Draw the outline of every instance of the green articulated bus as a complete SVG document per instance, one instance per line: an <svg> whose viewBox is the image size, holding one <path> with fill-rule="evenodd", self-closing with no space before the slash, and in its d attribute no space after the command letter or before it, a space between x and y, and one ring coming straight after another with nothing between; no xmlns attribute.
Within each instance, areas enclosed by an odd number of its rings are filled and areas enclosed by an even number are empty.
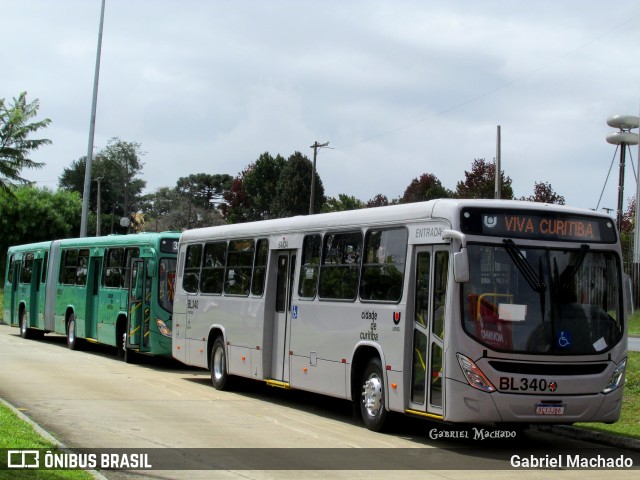
<svg viewBox="0 0 640 480"><path fill-rule="evenodd" d="M7 254L4 290L4 320L14 326L19 326L22 338L37 338L51 332L66 335L68 347L73 350L78 349L83 341L115 346L120 357L130 363L134 353L157 355L171 355L172 312L179 233L163 232L57 240L9 247Z"/></svg>

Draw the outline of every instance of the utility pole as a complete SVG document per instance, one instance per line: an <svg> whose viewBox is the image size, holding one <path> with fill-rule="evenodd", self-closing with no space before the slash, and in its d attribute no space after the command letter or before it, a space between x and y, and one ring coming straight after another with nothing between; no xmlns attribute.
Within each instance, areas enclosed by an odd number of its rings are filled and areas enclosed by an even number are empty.
<svg viewBox="0 0 640 480"><path fill-rule="evenodd" d="M495 180L494 199L501 199L501 129L500 125L497 126L496 149L495 174Z"/></svg>
<svg viewBox="0 0 640 480"><path fill-rule="evenodd" d="M93 150L95 126L97 100L99 76L101 51L105 5L105 0L102 0L98 39L94 79L92 107L91 112L88 151L86 160L82 210L80 232L80 237L87 237L87 230L89 205L91 176L91 171Z"/></svg>
<svg viewBox="0 0 640 480"><path fill-rule="evenodd" d="M101 181L104 177L99 177L96 179L97 185L97 203L96 218L97 216L96 225L96 236L101 236Z"/></svg>
<svg viewBox="0 0 640 480"><path fill-rule="evenodd" d="M317 154L319 148L328 147L329 143L330 142L326 142L320 145L317 141L309 148L314 148L313 162L312 171L310 200L309 215L311 215L314 213L315 191L316 162Z"/></svg>

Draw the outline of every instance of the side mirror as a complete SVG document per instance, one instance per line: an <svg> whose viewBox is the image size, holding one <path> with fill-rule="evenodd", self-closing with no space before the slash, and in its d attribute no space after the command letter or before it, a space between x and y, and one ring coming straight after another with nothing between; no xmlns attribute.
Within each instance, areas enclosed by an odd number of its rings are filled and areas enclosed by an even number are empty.
<svg viewBox="0 0 640 480"><path fill-rule="evenodd" d="M470 279L469 266L469 262L466 248L462 248L460 252L453 253L453 266L454 280L458 283L467 283Z"/></svg>
<svg viewBox="0 0 640 480"><path fill-rule="evenodd" d="M464 283L468 282L470 278L469 267L469 263L466 245L466 237L461 232L452 230L444 230L442 233L443 240L451 240L453 245L453 241L456 240L460 242L460 251L453 253L453 268L454 280L458 283Z"/></svg>

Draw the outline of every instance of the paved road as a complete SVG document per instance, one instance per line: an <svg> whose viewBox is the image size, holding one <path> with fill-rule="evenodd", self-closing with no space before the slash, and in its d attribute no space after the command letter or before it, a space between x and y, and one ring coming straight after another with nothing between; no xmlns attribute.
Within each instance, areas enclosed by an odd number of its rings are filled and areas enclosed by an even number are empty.
<svg viewBox="0 0 640 480"><path fill-rule="evenodd" d="M338 463L351 457L356 459L371 448L381 449L372 462L371 471L332 471L329 476L336 478L410 478L462 479L471 476L478 479L511 478L517 473L501 460L494 460L496 453L509 448L524 452L533 445L552 456L563 448L603 450L600 445L555 436L544 432L528 431L513 440L446 440L429 438L432 431L443 432L443 426L398 416L389 434L380 434L367 431L351 418L351 403L315 395L269 388L258 382L242 382L234 392L218 392L210 386L208 372L189 368L169 360L149 359L133 365L117 361L114 350L92 346L88 351L74 352L67 349L63 337L47 335L43 341L21 340L16 328L0 325L0 396L23 412L69 447L78 448L164 448L168 455L176 448L237 448L247 452L247 459L236 459L235 466L199 472L202 478L266 479L271 478L327 478L328 472L284 470L247 470L258 449L275 454L291 451L280 449L299 448L300 456L335 454L335 451L313 449L342 449L335 458ZM429 458L432 465L444 459L448 470L381 472L380 460L388 458L388 468L408 455L417 458ZM124 472L105 472L107 478L195 478L199 473L180 471L156 471L131 474ZM587 470L553 471L553 478L589 479L602 478L602 472ZM492 468L500 462L500 472L455 470L455 466L472 464L482 468ZM638 471L617 470L616 479L637 478ZM524 471L525 478L543 478L542 472ZM282 469L300 459L284 455ZM447 456L456 455L458 463L446 463Z"/></svg>
<svg viewBox="0 0 640 480"><path fill-rule="evenodd" d="M628 349L632 351L640 351L640 337L629 337L628 340Z"/></svg>

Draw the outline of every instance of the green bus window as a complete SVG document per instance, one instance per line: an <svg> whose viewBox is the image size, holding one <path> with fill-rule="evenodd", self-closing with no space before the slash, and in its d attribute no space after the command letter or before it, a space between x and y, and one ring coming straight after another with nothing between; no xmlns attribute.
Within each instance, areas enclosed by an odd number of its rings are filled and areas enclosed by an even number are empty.
<svg viewBox="0 0 640 480"><path fill-rule="evenodd" d="M162 258L159 265L158 288L158 298L159 304L165 311L172 312L175 290L176 266L176 258Z"/></svg>
<svg viewBox="0 0 640 480"><path fill-rule="evenodd" d="M77 265L75 284L82 286L86 285L88 268L89 250L87 249L83 249L78 252L78 267Z"/></svg>
<svg viewBox="0 0 640 480"><path fill-rule="evenodd" d="M316 295L317 291L317 284L320 262L321 242L321 235L308 235L304 238L302 254L302 262L299 283L299 289L298 293L301 298L313 299Z"/></svg>
<svg viewBox="0 0 640 480"><path fill-rule="evenodd" d="M71 285L75 284L76 278L76 274L78 263L78 250L66 250L62 252L60 273L59 276L59 283L67 285Z"/></svg>
<svg viewBox="0 0 640 480"><path fill-rule="evenodd" d="M105 287L114 288L122 288L124 284L123 274L124 248L116 248L114 249L108 249L106 263L104 274L104 283Z"/></svg>
<svg viewBox="0 0 640 480"><path fill-rule="evenodd" d="M252 295L258 296L262 296L264 292L267 265L269 250L269 244L267 239L260 239L257 243L255 259L254 263L253 276L251 290Z"/></svg>
<svg viewBox="0 0 640 480"><path fill-rule="evenodd" d="M129 288L130 276L131 265L134 258L139 258L140 256L139 248L135 247L126 248L125 253L125 261L123 267L122 273L124 282L123 285L124 288L127 289Z"/></svg>
<svg viewBox="0 0 640 480"><path fill-rule="evenodd" d="M42 268L41 283L44 284L46 283L48 266L48 252L45 252L43 264Z"/></svg>
<svg viewBox="0 0 640 480"><path fill-rule="evenodd" d="M225 294L247 296L249 295L253 265L254 253L254 239L252 239L230 241L228 250L226 275L225 282Z"/></svg>
<svg viewBox="0 0 640 480"><path fill-rule="evenodd" d="M202 244L196 244L187 246L182 283L182 287L186 293L197 293L199 281L202 256Z"/></svg>
<svg viewBox="0 0 640 480"><path fill-rule="evenodd" d="M402 228L381 230L369 230L365 237L365 253L360 286L360 296L362 300L396 302L401 300L406 257L407 243L408 234L406 229Z"/></svg>
<svg viewBox="0 0 640 480"><path fill-rule="evenodd" d="M20 274L20 283L27 284L31 282L33 266L34 258L34 253L26 253L23 257L21 273Z"/></svg>
<svg viewBox="0 0 640 480"><path fill-rule="evenodd" d="M223 290L224 277L227 247L226 242L219 242L215 243L209 243L205 245L202 272L200 280L200 293L221 295Z"/></svg>
<svg viewBox="0 0 640 480"><path fill-rule="evenodd" d="M7 280L7 283L11 284L13 283L13 279L14 259L15 255L12 254L9 258L9 260L7 263L7 272L6 276Z"/></svg>
<svg viewBox="0 0 640 480"><path fill-rule="evenodd" d="M362 248L362 232L357 232L336 234L328 234L324 236L323 254L319 280L319 298L330 299L355 300L357 294Z"/></svg>

